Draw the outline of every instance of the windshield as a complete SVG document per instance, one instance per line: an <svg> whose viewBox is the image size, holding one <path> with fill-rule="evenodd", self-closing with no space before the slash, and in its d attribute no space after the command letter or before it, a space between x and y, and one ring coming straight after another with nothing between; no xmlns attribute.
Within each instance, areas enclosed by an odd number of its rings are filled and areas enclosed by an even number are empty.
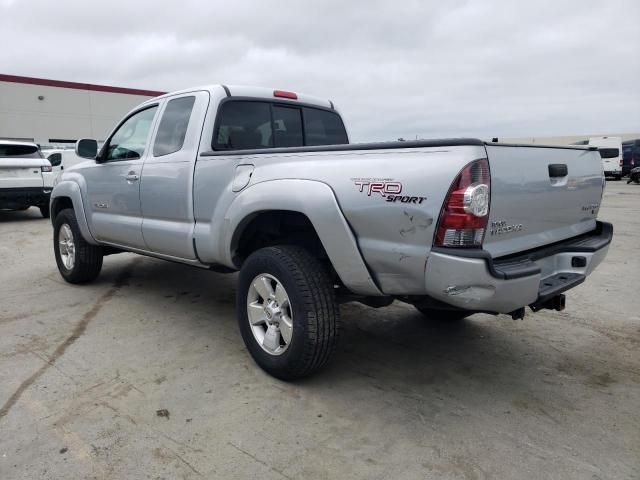
<svg viewBox="0 0 640 480"><path fill-rule="evenodd" d="M0 144L0 157L25 158L43 158L40 152L38 147L35 145L28 145Z"/></svg>

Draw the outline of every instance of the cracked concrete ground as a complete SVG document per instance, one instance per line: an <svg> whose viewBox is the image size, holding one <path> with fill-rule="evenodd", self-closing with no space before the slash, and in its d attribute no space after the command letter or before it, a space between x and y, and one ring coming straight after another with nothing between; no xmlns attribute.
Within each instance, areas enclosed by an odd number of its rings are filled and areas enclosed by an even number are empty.
<svg viewBox="0 0 640 480"><path fill-rule="evenodd" d="M0 212L0 479L135 479L216 478L465 479L640 479L640 317L638 306L640 215L640 186L611 182L607 187L600 218L614 222L616 233L608 258L589 280L569 293L566 312L543 312L514 323L510 318L475 315L458 326L433 324L402 303L378 310L352 304L341 307L346 330L336 359L321 375L290 385L271 378L255 366L241 342L234 315L235 275L223 275L127 254L107 257L100 279L88 286L66 285L57 273L51 247L51 226L35 209L17 213Z"/></svg>

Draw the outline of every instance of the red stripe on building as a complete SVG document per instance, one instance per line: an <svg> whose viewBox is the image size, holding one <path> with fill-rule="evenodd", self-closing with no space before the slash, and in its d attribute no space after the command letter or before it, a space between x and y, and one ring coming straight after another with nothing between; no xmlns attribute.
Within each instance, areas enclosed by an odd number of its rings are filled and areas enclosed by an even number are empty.
<svg viewBox="0 0 640 480"><path fill-rule="evenodd" d="M138 89L102 85L64 81L12 75L0 74L0 82L9 82L14 83L45 86L63 88L101 92L125 94L154 97L164 95L166 92Z"/></svg>

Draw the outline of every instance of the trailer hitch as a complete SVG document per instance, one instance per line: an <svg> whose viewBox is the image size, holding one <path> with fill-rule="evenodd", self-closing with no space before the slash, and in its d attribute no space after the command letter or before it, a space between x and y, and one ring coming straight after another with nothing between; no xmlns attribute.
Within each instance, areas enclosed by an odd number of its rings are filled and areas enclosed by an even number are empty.
<svg viewBox="0 0 640 480"><path fill-rule="evenodd" d="M559 294L552 297L534 303L529 305L532 311L535 312L545 309L560 311L564 310L566 306L566 296L563 294ZM525 316L525 307L522 307L508 313L513 320L522 320Z"/></svg>
<svg viewBox="0 0 640 480"><path fill-rule="evenodd" d="M559 311L563 311L566 306L566 297L564 294L560 294L548 299L543 301L539 301L534 303L530 305L531 310L535 312L544 309L549 309Z"/></svg>

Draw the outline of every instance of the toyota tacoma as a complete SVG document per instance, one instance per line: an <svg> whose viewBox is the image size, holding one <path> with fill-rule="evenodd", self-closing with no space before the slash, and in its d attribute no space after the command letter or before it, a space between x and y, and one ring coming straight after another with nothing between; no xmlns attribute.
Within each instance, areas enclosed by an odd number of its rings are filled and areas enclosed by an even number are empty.
<svg viewBox="0 0 640 480"><path fill-rule="evenodd" d="M339 112L331 101L293 92L249 87L217 85L180 91L148 100L124 116L98 152L96 140L82 139L76 143L77 154L88 160L64 171L52 193L50 206L55 257L61 276L70 283L90 282L100 273L104 255L128 251L220 272L238 272L237 314L241 335L256 364L277 378L292 379L309 375L324 365L334 352L340 331L339 303L352 300L380 308L396 300L412 304L426 317L454 321L480 311L523 318L526 306L532 310L565 308L564 292L584 281L605 257L614 231L611 224L596 220L605 184L600 156L593 146L550 147L489 143L471 138L351 144Z"/></svg>

